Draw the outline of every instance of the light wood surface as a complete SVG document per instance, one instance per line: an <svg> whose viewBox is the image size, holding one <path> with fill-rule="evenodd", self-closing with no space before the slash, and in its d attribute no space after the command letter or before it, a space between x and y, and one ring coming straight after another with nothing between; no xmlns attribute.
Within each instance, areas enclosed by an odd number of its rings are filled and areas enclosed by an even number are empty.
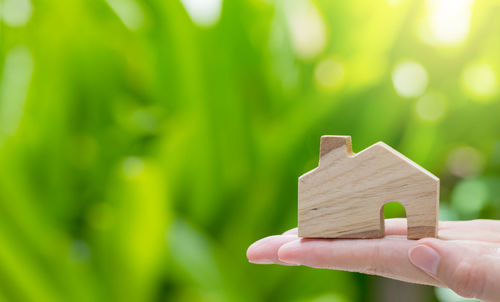
<svg viewBox="0 0 500 302"><path fill-rule="evenodd" d="M298 232L300 237L317 238L375 238L384 236L384 219L383 206L389 202L399 202L404 206L408 222L408 239L418 239L426 237L436 237L437 233L439 196L439 179L383 142L379 142L356 154L352 152L350 136L321 136L321 142L319 166L299 177L298 192Z"/></svg>

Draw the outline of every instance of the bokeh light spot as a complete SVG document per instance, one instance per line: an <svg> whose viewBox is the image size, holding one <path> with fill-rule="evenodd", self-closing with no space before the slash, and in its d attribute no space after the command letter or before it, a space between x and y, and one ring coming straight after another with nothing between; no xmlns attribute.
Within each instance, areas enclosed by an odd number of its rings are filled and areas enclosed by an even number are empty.
<svg viewBox="0 0 500 302"><path fill-rule="evenodd" d="M477 300L466 298L460 296L452 290L448 288L436 287L434 287L434 291L439 302L472 302L477 301Z"/></svg>
<svg viewBox="0 0 500 302"><path fill-rule="evenodd" d="M115 12L126 27L132 30L136 30L142 26L144 19L143 11L139 5L135 0L107 0L108 3L113 10Z"/></svg>
<svg viewBox="0 0 500 302"><path fill-rule="evenodd" d="M6 56L3 72L1 76L0 87L0 139L7 135L14 135L18 128L22 117L24 113L24 108L31 80L34 65L33 58L29 50L22 44L11 49Z"/></svg>
<svg viewBox="0 0 500 302"><path fill-rule="evenodd" d="M323 51L326 44L326 25L316 6L312 1L306 0L295 0L293 1L286 1L286 15L293 48L298 57L305 60L313 58Z"/></svg>
<svg viewBox="0 0 500 302"><path fill-rule="evenodd" d="M187 12L192 21L198 26L203 27L208 27L212 26L216 24L220 18L222 6L222 0L181 0L181 1Z"/></svg>
<svg viewBox="0 0 500 302"><path fill-rule="evenodd" d="M347 297L341 295L338 293L323 293L316 297L312 297L311 299L305 300L299 300L297 301L301 301L306 302L304 301L313 302L347 302L350 300L346 298Z"/></svg>
<svg viewBox="0 0 500 302"><path fill-rule="evenodd" d="M324 90L332 90L339 86L344 77L344 69L341 63L332 59L327 59L318 63L315 69L314 73L314 77L318 86Z"/></svg>
<svg viewBox="0 0 500 302"><path fill-rule="evenodd" d="M466 68L463 73L463 83L467 91L473 96L475 100L480 101L484 101L489 100L489 97L496 95L498 91L498 84L496 75L491 66L487 64L474 64L467 67Z"/></svg>
<svg viewBox="0 0 500 302"><path fill-rule="evenodd" d="M427 88L428 82L428 77L427 72L424 67L420 64L416 62L411 61L407 61L398 64L395 68L392 74L392 79L394 87L397 93L401 96L407 98L417 97L423 94Z"/></svg>
<svg viewBox="0 0 500 302"><path fill-rule="evenodd" d="M451 207L449 203L445 203L441 202L439 205L439 220L443 220L447 221L451 220L455 220L459 219L457 212L455 211L453 207Z"/></svg>
<svg viewBox="0 0 500 302"><path fill-rule="evenodd" d="M427 14L422 21L419 32L420 33L420 37L425 43L436 46L453 46L461 44L467 38L469 31L473 0L427 0Z"/></svg>
<svg viewBox="0 0 500 302"><path fill-rule="evenodd" d="M467 218L476 218L480 211L487 203L490 196L488 187L484 182L479 179L473 179L466 179L457 184L454 189L452 193L452 204L457 211L462 215Z"/></svg>
<svg viewBox="0 0 500 302"><path fill-rule="evenodd" d="M23 26L28 22L31 17L32 13L32 5L30 0L4 0L0 2L0 19L3 19L4 23L9 26L14 27Z"/></svg>
<svg viewBox="0 0 500 302"><path fill-rule="evenodd" d="M447 161L448 168L453 175L460 177L466 177L475 176L481 173L483 168L484 163L484 159L482 155L479 151L474 148L467 146L459 147L451 151Z"/></svg>
<svg viewBox="0 0 500 302"><path fill-rule="evenodd" d="M442 96L438 94L434 93L427 93L418 100L416 104L415 109L417 114L422 120L429 121L435 121L440 119L444 115L445 111L445 102Z"/></svg>
<svg viewBox="0 0 500 302"><path fill-rule="evenodd" d="M144 161L141 158L137 157L127 157L123 162L122 166L122 170L126 177L130 179L133 179L138 177L144 171L145 167Z"/></svg>

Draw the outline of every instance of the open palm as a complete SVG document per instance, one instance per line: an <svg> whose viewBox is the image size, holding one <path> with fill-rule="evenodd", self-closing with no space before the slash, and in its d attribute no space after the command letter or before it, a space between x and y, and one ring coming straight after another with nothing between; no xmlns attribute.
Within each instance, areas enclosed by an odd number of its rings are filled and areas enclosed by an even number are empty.
<svg viewBox="0 0 500 302"><path fill-rule="evenodd" d="M438 239L426 238L419 240L406 240L406 219L387 219L385 223L386 229L386 237L377 239L302 239L297 236L297 229L292 229L280 235L270 236L257 241L248 248L247 255L250 262L260 264L303 265L313 267L357 272L382 276L408 282L424 284L450 288L460 295L490 301L500 301L500 221L490 220L456 221L444 221L439 224Z"/></svg>

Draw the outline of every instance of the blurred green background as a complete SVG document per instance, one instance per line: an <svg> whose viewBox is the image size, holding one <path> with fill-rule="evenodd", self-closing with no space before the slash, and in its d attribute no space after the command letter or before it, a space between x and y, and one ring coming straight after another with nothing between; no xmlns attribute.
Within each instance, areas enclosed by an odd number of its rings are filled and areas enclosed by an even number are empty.
<svg viewBox="0 0 500 302"><path fill-rule="evenodd" d="M354 301L390 301L404 296L406 301L457 301L448 291L410 285L359 274L291 267L249 265L244 254L248 245L262 236L280 233L296 225L297 177L317 165L320 135L327 134L351 135L355 153L381 139L441 178L441 219L500 218L500 1L445 0L425 1L410 0L344 1L316 0L71 0L0 0L0 301ZM404 217L403 207L387 206L386 217Z"/></svg>

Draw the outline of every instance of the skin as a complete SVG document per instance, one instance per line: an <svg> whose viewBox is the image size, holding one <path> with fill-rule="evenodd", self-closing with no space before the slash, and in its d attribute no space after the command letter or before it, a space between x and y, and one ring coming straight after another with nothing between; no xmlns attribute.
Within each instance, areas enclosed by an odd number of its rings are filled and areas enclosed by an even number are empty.
<svg viewBox="0 0 500 302"><path fill-rule="evenodd" d="M248 260L253 263L260 264L301 265L312 267L357 272L382 276L407 282L423 284L450 288L463 297L480 299L486 301L500 301L500 220L444 221L439 223L438 238L426 238L418 240L406 240L406 219L387 219L385 223L386 227L386 237L377 239L302 239L297 236L297 229L290 230L282 234L264 238L252 244L247 251Z"/></svg>

